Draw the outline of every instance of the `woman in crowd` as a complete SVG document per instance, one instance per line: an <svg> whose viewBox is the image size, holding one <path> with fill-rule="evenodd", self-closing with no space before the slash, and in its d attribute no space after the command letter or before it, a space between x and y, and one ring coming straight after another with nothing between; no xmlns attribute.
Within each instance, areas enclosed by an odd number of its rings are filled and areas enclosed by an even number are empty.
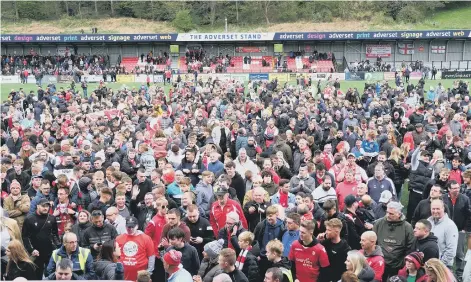
<svg viewBox="0 0 471 282"><path fill-rule="evenodd" d="M118 243L114 240L110 240L103 243L99 254L97 258L93 265L96 275L98 279L107 280L124 280L124 269L122 264L118 260L121 254L120 247Z"/></svg>
<svg viewBox="0 0 471 282"><path fill-rule="evenodd" d="M84 234L85 230L89 227L93 225L92 224L90 220L91 216L89 212L87 210L83 210L79 212L77 217L78 219L77 223L72 226L72 232L77 235L78 242L79 246L86 247L90 247L88 246L83 246L83 242Z"/></svg>
<svg viewBox="0 0 471 282"><path fill-rule="evenodd" d="M375 274L374 272L368 264L368 263L363 255L359 252L355 250L353 250L348 252L347 256L347 260L345 262L347 270L348 271L352 271L358 278L360 282L366 282L373 281L374 279Z"/></svg>
<svg viewBox="0 0 471 282"><path fill-rule="evenodd" d="M406 256L405 260L405 264L404 268L399 271L398 276L406 278L408 282L420 282L429 280L427 276L423 267L423 262L424 254L420 252L413 252Z"/></svg>
<svg viewBox="0 0 471 282"><path fill-rule="evenodd" d="M6 268L6 272L4 275L4 279L10 281L16 279L14 278L22 277L30 280L34 280L36 276L35 273L36 266L29 256L24 247L22 242L18 240L12 240L6 249L6 255L8 258L8 263Z"/></svg>
<svg viewBox="0 0 471 282"><path fill-rule="evenodd" d="M456 282L457 280L447 266L437 258L433 258L428 260L425 264L425 268L428 278L427 282Z"/></svg>

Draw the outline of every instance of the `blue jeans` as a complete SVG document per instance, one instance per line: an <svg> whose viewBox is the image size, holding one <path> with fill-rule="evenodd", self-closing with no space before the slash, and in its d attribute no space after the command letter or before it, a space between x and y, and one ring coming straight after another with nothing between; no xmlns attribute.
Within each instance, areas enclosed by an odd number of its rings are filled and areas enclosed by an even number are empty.
<svg viewBox="0 0 471 282"><path fill-rule="evenodd" d="M88 95L87 88L83 88L83 94L84 98L88 98Z"/></svg>

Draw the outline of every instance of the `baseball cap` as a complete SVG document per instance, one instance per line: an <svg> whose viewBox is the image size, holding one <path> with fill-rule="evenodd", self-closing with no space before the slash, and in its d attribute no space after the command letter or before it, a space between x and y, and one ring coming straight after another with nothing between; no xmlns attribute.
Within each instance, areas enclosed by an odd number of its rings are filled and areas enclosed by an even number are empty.
<svg viewBox="0 0 471 282"><path fill-rule="evenodd" d="M344 202L347 207L351 207L353 204L353 203L357 202L357 200L354 195L353 195L349 194L351 195L346 196L344 200Z"/></svg>
<svg viewBox="0 0 471 282"><path fill-rule="evenodd" d="M228 190L223 188L219 188L215 193L216 196L223 196L228 193Z"/></svg>
<svg viewBox="0 0 471 282"><path fill-rule="evenodd" d="M385 203L385 204L389 202L392 198L392 193L390 191L386 190L382 192L379 200L379 203Z"/></svg>
<svg viewBox="0 0 471 282"><path fill-rule="evenodd" d="M350 152L347 156L347 158L351 156L355 158L356 158L355 154L351 153Z"/></svg>
<svg viewBox="0 0 471 282"><path fill-rule="evenodd" d="M48 205L50 206L50 203L48 199L44 198L43 198L39 200L38 204L39 206Z"/></svg>
<svg viewBox="0 0 471 282"><path fill-rule="evenodd" d="M126 227L133 228L137 226L138 224L138 222L136 218L132 216L130 216L126 218Z"/></svg>

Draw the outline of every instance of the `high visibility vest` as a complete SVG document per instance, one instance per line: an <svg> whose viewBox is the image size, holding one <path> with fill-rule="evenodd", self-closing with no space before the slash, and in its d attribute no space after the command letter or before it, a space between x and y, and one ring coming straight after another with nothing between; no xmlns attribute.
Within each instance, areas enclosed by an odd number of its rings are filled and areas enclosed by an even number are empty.
<svg viewBox="0 0 471 282"><path fill-rule="evenodd" d="M86 248L83 248L79 247L79 252L78 256L80 268L84 273L85 271L85 267L88 256L90 254L90 250ZM53 259L56 264L63 258L57 254L59 249L53 251L52 256Z"/></svg>
<svg viewBox="0 0 471 282"><path fill-rule="evenodd" d="M293 282L293 279L291 271L283 267L279 267L280 270L282 271L283 275L287 276L287 277L289 280L289 282Z"/></svg>

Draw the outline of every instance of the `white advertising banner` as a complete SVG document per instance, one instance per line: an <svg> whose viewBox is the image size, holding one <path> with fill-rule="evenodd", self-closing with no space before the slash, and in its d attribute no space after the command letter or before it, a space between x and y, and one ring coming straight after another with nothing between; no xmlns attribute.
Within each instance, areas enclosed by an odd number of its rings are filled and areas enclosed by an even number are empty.
<svg viewBox="0 0 471 282"><path fill-rule="evenodd" d="M366 47L366 57L369 58L375 58L379 57L383 58L387 58L391 57L392 49L391 45L383 44L377 45L371 44L367 44Z"/></svg>
<svg viewBox="0 0 471 282"><path fill-rule="evenodd" d="M182 33L184 34L179 33L176 41L199 41L203 42L212 41L268 41L273 40L275 33Z"/></svg>
<svg viewBox="0 0 471 282"><path fill-rule="evenodd" d="M20 83L20 81L19 76L15 75L13 76L0 76L0 82L3 83Z"/></svg>

